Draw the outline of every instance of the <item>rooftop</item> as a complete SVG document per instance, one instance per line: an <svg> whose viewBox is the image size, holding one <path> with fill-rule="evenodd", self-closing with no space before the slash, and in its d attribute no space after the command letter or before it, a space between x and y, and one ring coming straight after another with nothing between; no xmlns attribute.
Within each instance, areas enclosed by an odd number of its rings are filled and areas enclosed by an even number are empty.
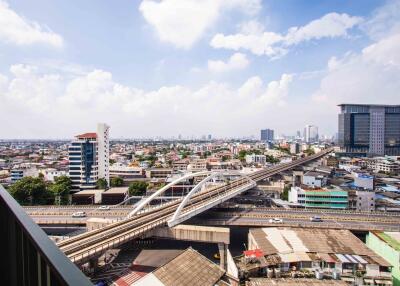
<svg viewBox="0 0 400 286"><path fill-rule="evenodd" d="M250 233L253 237L259 249L261 249L265 255L279 255L282 261L310 261L315 259L315 253L318 259L337 261L351 261L355 260L361 263L367 262L371 264L378 264L382 266L389 266L388 262L376 254L371 250L360 240L348 230L316 229L275 227L273 228L256 228L250 229Z"/></svg>
<svg viewBox="0 0 400 286"><path fill-rule="evenodd" d="M348 285L345 281L337 280L327 280L307 279L303 279L283 278L279 279L259 278L250 278L250 281L246 283L246 286L315 286L313 285L322 286L337 286Z"/></svg>
<svg viewBox="0 0 400 286"><path fill-rule="evenodd" d="M113 193L113 194L117 193L115 194L124 194L128 192L128 187L115 187L111 188L104 192L104 193L109 194Z"/></svg>
<svg viewBox="0 0 400 286"><path fill-rule="evenodd" d="M133 285L144 286L182 286L186 285L197 286L214 286L221 278L225 273L225 271L217 265L206 258L191 248L188 249L166 264L138 281Z"/></svg>
<svg viewBox="0 0 400 286"><path fill-rule="evenodd" d="M88 133L81 134L79 135L74 136L79 139L92 139L97 138L97 133L93 132L90 132Z"/></svg>
<svg viewBox="0 0 400 286"><path fill-rule="evenodd" d="M338 106L343 106L347 105L356 106L365 106L382 107L400 107L400 105L391 105L375 104L362 104L346 103L341 103L343 104L338 104Z"/></svg>

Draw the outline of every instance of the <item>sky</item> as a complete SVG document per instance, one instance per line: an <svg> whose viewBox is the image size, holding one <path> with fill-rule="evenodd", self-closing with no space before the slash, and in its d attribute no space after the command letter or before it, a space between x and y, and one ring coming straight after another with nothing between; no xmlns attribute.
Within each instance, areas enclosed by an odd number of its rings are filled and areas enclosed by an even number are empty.
<svg viewBox="0 0 400 286"><path fill-rule="evenodd" d="M321 134L332 135L337 132L338 103L354 103L400 104L400 0L211 0L122 0L118 1L98 0L75 1L65 0L0 0L0 139L28 138L42 139L71 138L80 132L95 131L97 121L111 125L111 138L142 138L182 136L187 137L209 134L217 138L259 135L259 129L272 128L278 134L293 135L307 124L317 125Z"/></svg>

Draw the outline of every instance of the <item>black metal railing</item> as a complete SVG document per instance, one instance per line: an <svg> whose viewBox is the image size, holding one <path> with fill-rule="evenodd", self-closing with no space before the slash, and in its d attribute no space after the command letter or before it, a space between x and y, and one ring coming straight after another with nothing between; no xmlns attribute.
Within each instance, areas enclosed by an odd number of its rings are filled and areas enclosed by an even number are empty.
<svg viewBox="0 0 400 286"><path fill-rule="evenodd" d="M0 184L0 285L42 286L75 285L93 285L88 279L58 248L47 236L43 230L27 215L25 211Z"/></svg>

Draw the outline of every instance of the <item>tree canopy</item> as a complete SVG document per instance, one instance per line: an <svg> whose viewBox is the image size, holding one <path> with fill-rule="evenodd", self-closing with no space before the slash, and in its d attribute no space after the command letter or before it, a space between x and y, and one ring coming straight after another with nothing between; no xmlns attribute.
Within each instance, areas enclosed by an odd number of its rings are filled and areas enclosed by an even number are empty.
<svg viewBox="0 0 400 286"><path fill-rule="evenodd" d="M105 178L101 178L97 180L96 185L97 189L102 189L106 190L108 188L108 184L106 179Z"/></svg>
<svg viewBox="0 0 400 286"><path fill-rule="evenodd" d="M134 181L129 185L129 189L128 189L130 197L131 196L140 196L145 194L148 186L148 183L140 181Z"/></svg>
<svg viewBox="0 0 400 286"><path fill-rule="evenodd" d="M124 182L123 178L119 177L112 177L110 180L110 186L113 187L119 187L123 186Z"/></svg>
<svg viewBox="0 0 400 286"><path fill-rule="evenodd" d="M54 201L54 193L47 189L47 185L43 178L37 177L36 178L27 176L21 179L16 182L8 189L10 194L22 205L31 205L52 204Z"/></svg>

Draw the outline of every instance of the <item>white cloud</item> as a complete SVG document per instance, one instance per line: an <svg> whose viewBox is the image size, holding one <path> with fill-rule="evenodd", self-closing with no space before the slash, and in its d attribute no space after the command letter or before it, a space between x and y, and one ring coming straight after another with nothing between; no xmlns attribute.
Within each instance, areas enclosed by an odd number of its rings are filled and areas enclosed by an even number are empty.
<svg viewBox="0 0 400 286"><path fill-rule="evenodd" d="M113 136L137 137L158 135L165 136L178 133L187 134L210 133L222 136L231 136L238 135L252 128L257 130L262 126L256 126L278 115L288 96L292 76L284 74L280 79L264 83L260 77L252 77L240 86L235 88L225 83L209 82L195 89L180 85L163 87L148 91L120 84L114 80L110 72L99 70L94 70L82 76L74 74L42 73L41 68L23 65L15 65L10 68L11 76L8 80L2 77L0 91L0 121L4 123L2 134L3 138L18 137L71 137L76 133L93 130L96 121L106 121L112 126Z"/></svg>
<svg viewBox="0 0 400 286"><path fill-rule="evenodd" d="M227 62L226 62L219 60L213 61L215 60L209 60L208 63L208 69L213 72L228 72L234 70L238 70L246 68L248 66L249 62L246 55L241 53L235 53L229 58Z"/></svg>
<svg viewBox="0 0 400 286"><path fill-rule="evenodd" d="M59 35L53 32L48 28L35 22L29 20L19 15L9 7L9 5L5 2L0 0L0 41L11 43L19 45L25 45L36 44L36 43L49 45L57 48L62 47L63 43L63 38Z"/></svg>
<svg viewBox="0 0 400 286"><path fill-rule="evenodd" d="M290 28L285 38L285 45L293 45L298 44L304 41L308 41L314 39L318 39L328 37L332 38L337 37L342 37L347 35L347 30L362 22L362 18L350 16L346 14L329 13L325 15L319 19L312 21L306 25L301 27L294 27Z"/></svg>
<svg viewBox="0 0 400 286"><path fill-rule="evenodd" d="M319 89L313 95L313 99L317 103L319 108L326 111L326 116L335 116L337 109L336 105L342 103L391 104L398 102L399 97L398 92L400 88L400 33L383 39L367 47L360 53L347 54L342 58L331 58L328 63L328 67L327 74L322 78Z"/></svg>
<svg viewBox="0 0 400 286"><path fill-rule="evenodd" d="M319 19L312 21L304 26L300 27L293 27L289 29L286 35L267 31L264 28L261 24L255 21L251 21L240 25L240 29L239 33L231 35L217 34L211 40L210 45L215 48L222 48L234 50L247 50L257 55L266 55L273 58L279 57L287 53L288 47L299 44L301 42L329 37L331 38L338 37L342 37L347 35L347 31L362 21L361 17L355 17L345 14L329 13Z"/></svg>
<svg viewBox="0 0 400 286"><path fill-rule="evenodd" d="M386 2L386 4L378 8L373 12L372 16L363 23L361 27L371 38L377 41L387 36L395 34L400 32L400 0L392 0Z"/></svg>
<svg viewBox="0 0 400 286"><path fill-rule="evenodd" d="M155 30L161 41L173 44L177 47L182 48L189 48L197 41L201 38L206 30L213 26L218 19L222 11L228 9L237 9L246 13L253 14L258 12L261 7L261 0L204 0L200 1L194 0L166 0L162 1L150 0L145 0L140 3L139 10L145 19Z"/></svg>

